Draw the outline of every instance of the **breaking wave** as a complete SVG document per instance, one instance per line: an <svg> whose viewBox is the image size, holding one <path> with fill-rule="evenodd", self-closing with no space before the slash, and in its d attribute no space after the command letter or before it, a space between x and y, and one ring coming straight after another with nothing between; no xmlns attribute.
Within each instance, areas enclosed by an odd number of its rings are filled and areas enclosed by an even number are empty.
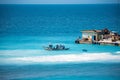
<svg viewBox="0 0 120 80"><path fill-rule="evenodd" d="M52 64L67 63L71 63L76 62L80 63L91 62L120 62L120 56L119 54L115 55L110 53L82 53L78 54L66 54L60 55L62 54L56 55L46 55L36 56L28 57L30 56L26 57L18 57L4 58L0 58L0 63L4 62L2 63L5 64Z"/></svg>
<svg viewBox="0 0 120 80"><path fill-rule="evenodd" d="M117 51L114 53L119 54L120 54L120 51Z"/></svg>

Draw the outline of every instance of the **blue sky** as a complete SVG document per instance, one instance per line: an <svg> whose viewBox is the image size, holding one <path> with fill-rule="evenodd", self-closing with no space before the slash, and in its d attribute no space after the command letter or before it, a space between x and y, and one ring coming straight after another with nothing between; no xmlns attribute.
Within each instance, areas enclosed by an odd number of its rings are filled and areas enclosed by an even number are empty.
<svg viewBox="0 0 120 80"><path fill-rule="evenodd" d="M120 0L0 0L0 4L101 4L105 3L104 4L108 3L112 4L110 3L120 3Z"/></svg>

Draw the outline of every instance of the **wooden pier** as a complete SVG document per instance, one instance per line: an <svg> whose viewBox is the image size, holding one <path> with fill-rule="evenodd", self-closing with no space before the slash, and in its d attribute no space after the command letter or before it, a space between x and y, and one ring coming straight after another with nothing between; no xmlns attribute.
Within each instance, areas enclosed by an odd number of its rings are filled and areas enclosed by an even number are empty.
<svg viewBox="0 0 120 80"><path fill-rule="evenodd" d="M99 41L89 41L85 42L87 41L76 40L75 43L78 44L91 44L104 45L109 45L120 46L120 42L111 42Z"/></svg>

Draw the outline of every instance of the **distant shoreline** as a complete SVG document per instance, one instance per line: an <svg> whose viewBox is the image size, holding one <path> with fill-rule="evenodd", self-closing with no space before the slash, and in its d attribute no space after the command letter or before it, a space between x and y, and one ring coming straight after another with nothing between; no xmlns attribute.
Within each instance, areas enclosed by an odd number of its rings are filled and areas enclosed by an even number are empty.
<svg viewBox="0 0 120 80"><path fill-rule="evenodd" d="M1 5L118 5L119 4L120 6L120 3L101 3L99 4L0 4Z"/></svg>

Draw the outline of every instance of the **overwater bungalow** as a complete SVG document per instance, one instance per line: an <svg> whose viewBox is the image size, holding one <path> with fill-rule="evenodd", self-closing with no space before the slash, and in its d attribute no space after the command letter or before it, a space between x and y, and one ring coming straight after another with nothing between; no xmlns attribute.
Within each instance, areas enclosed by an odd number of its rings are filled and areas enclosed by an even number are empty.
<svg viewBox="0 0 120 80"><path fill-rule="evenodd" d="M106 27L105 29L101 30L84 30L80 31L82 32L82 38L80 39L79 37L76 41L75 39L75 43L81 44L85 43L90 44L109 44L116 45L120 45L120 36L117 32L108 30Z"/></svg>

